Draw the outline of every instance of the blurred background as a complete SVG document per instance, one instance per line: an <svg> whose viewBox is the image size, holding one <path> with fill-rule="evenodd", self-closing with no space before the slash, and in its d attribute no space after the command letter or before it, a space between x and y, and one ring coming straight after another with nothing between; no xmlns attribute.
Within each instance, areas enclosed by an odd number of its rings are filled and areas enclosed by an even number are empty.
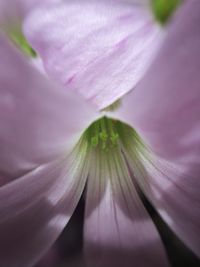
<svg viewBox="0 0 200 267"><path fill-rule="evenodd" d="M55 244L51 248L47 253L35 267L63 267L67 266L72 267L85 267L84 258L82 253L83 243L83 231L84 209L84 195L78 205L73 215L68 224L59 238ZM148 201L142 196L143 201L159 232L164 244L167 253L172 267L200 267L200 260L180 241L162 220ZM157 21L161 24L165 26L168 22L175 11L181 4L184 0L152 0L151 2L152 10Z"/></svg>

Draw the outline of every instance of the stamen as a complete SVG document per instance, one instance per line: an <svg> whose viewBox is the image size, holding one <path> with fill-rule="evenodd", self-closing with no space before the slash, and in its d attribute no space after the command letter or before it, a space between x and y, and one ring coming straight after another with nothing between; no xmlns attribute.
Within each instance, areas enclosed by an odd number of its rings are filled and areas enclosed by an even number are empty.
<svg viewBox="0 0 200 267"><path fill-rule="evenodd" d="M94 125L94 130L92 126L91 132L92 131L91 143L92 147L96 147L99 143L99 126L98 122L95 122Z"/></svg>
<svg viewBox="0 0 200 267"><path fill-rule="evenodd" d="M102 150L107 150L112 148L113 147L119 146L122 141L121 139L125 139L128 138L131 142L135 139L137 135L135 131L132 128L125 124L119 121L106 117L102 117L102 118L96 121L85 131L84 135L87 141L91 146L91 148L98 148Z"/></svg>
<svg viewBox="0 0 200 267"><path fill-rule="evenodd" d="M104 118L103 117L100 121L101 133L100 131L99 136L102 142L102 149L105 149L107 145L108 137L109 133L107 132L106 123L106 119Z"/></svg>
<svg viewBox="0 0 200 267"><path fill-rule="evenodd" d="M81 155L82 162L85 162L86 158L90 157L87 169L88 173L94 172L93 178L101 176L101 171L108 174L107 176L112 185L114 177L118 177L118 183L120 190L124 191L124 185L127 189L131 180L145 192L150 191L149 186L149 176L156 171L161 171L156 169L155 160L154 161L155 156L135 130L131 127L123 122L106 117L103 117L92 123L86 130L82 136L77 146L78 155ZM127 177L125 183L123 181L124 177ZM82 149L86 152L81 153ZM131 178L129 177L131 172ZM129 194L131 193L126 190Z"/></svg>

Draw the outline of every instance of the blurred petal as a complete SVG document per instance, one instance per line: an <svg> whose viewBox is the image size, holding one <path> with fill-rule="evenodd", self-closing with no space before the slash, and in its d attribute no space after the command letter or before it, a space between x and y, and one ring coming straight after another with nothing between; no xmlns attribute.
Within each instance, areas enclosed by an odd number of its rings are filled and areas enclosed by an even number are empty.
<svg viewBox="0 0 200 267"><path fill-rule="evenodd" d="M186 1L186 2L171 25L168 30L168 35L157 58L138 88L125 98L121 110L121 117L137 129L151 148L161 159L154 164L153 173L148 170L150 176L149 181L150 186L155 193L146 192L163 217L176 233L196 254L200 256L200 237L199 233L200 225L200 201L199 194L200 182L199 178L200 172L200 139L199 135L200 129L200 77L199 73L200 69L200 55L199 51L200 43L200 33L199 29L200 21L200 2L197 0ZM193 14L189 18L188 14Z"/></svg>
<svg viewBox="0 0 200 267"><path fill-rule="evenodd" d="M45 5L59 2L60 0L42 0L44 1L36 0L0 0L0 26L7 24L14 23L20 23L26 14L36 6L39 5Z"/></svg>
<svg viewBox="0 0 200 267"><path fill-rule="evenodd" d="M4 31L4 32L17 47L27 56L36 57L36 55L35 51L31 48L23 34L22 29L22 27L23 21L27 14L35 8L39 6L49 6L54 3L62 1L60 0L42 0L44 1L36 0L0 0L0 30Z"/></svg>
<svg viewBox="0 0 200 267"><path fill-rule="evenodd" d="M76 153L67 158L63 158L58 161L43 165L39 167L22 177L0 188L0 266L7 267L28 267L33 265L50 247L63 229L70 218L76 206L83 191L87 175L87 164L83 164L81 154Z"/></svg>
<svg viewBox="0 0 200 267"><path fill-rule="evenodd" d="M141 267L169 266L160 237L152 221L141 202L135 189L124 161L119 155L118 151L114 150L105 154L100 158L95 154L93 158L93 167L88 180L86 200L85 237L85 250L89 266L102 267L108 267L112 266L119 267L123 266L130 267L134 266Z"/></svg>
<svg viewBox="0 0 200 267"><path fill-rule="evenodd" d="M35 50L40 54L44 61L45 67L48 73L56 80L63 84L68 88L79 92L101 109L111 104L134 86L138 82L149 65L159 43L160 38L160 28L154 24L153 19L148 11L143 5L133 4L121 1L70 1L65 4L57 5L51 8L43 8L39 9L29 16L25 24L25 34Z"/></svg>
<svg viewBox="0 0 200 267"><path fill-rule="evenodd" d="M65 92L52 84L28 62L19 54L0 36L0 120L1 124L0 131L0 146L1 150L0 157L0 176L18 176L25 171L29 170L38 165L53 159L60 153L69 151L80 136L85 127L89 125L96 115L89 105L77 96L69 92Z"/></svg>

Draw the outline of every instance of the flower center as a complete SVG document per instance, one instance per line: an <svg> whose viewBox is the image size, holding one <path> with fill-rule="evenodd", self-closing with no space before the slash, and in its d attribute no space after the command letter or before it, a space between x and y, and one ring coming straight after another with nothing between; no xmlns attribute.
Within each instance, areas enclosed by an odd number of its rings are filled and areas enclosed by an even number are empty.
<svg viewBox="0 0 200 267"><path fill-rule="evenodd" d="M128 148L129 144L129 141L133 146L133 144L138 147L139 146L143 147L143 144L139 136L135 130L126 124L120 121L109 118L105 116L104 116L91 124L88 128L83 135L83 139L88 143L88 147L91 149L98 149L107 151L113 148L123 146Z"/></svg>
<svg viewBox="0 0 200 267"><path fill-rule="evenodd" d="M112 186L112 190L128 192L130 183L140 194L140 191L144 192L151 192L151 188L149 182L154 176L159 178L159 175L165 176L165 170L170 170L170 173L174 173L174 168L171 163L159 158L150 148L133 128L126 124L118 120L112 119L104 116L91 124L85 131L81 137L74 151L74 156L75 160L80 159L80 166L76 167L76 169L81 169L80 173L85 173L89 180L87 180L102 184L99 187L103 186L109 182Z"/></svg>
<svg viewBox="0 0 200 267"><path fill-rule="evenodd" d="M98 183L102 178L106 184L105 178L107 179L113 184L118 183L117 187L119 191L121 190L129 184L134 182L142 190L148 189L148 173L157 171L154 166L155 164L154 155L142 139L134 129L128 125L118 120L112 119L104 116L91 124L82 135L76 147L77 148L75 152L76 158L81 158L82 163L85 167L88 177L90 177Z"/></svg>

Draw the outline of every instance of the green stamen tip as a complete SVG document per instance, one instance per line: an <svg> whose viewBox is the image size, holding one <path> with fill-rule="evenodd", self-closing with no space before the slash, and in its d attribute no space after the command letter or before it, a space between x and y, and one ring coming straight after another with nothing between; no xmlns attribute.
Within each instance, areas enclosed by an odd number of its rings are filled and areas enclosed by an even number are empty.
<svg viewBox="0 0 200 267"><path fill-rule="evenodd" d="M108 136L106 132L100 132L99 135L100 139L104 142L106 142L108 138Z"/></svg>
<svg viewBox="0 0 200 267"><path fill-rule="evenodd" d="M119 138L119 134L117 133L112 133L110 139L112 144L115 146L118 144Z"/></svg>
<svg viewBox="0 0 200 267"><path fill-rule="evenodd" d="M100 139L102 142L102 148L104 151L107 146L108 134L107 133L103 131L104 132L100 132L99 135Z"/></svg>
<svg viewBox="0 0 200 267"><path fill-rule="evenodd" d="M95 136L91 138L91 143L92 147L96 147L98 145L99 141L99 140L98 136Z"/></svg>

